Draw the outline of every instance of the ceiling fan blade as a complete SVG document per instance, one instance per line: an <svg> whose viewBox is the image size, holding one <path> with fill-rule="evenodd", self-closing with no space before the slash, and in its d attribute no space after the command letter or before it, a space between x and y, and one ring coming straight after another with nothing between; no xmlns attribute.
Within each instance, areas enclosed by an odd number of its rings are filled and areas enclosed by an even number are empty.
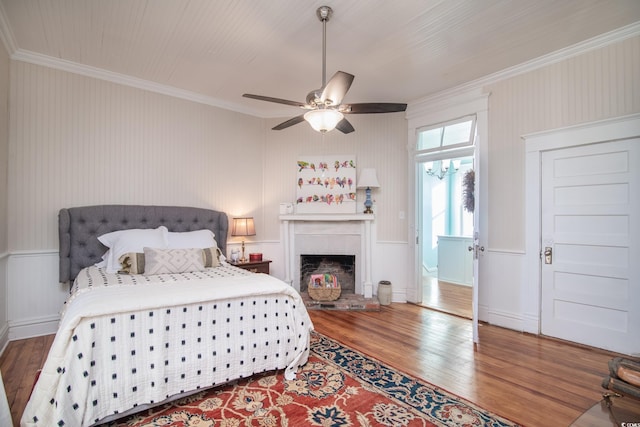
<svg viewBox="0 0 640 427"><path fill-rule="evenodd" d="M304 115L300 115L295 117L294 117L272 128L272 130L282 130L289 127L302 122L304 121Z"/></svg>
<svg viewBox="0 0 640 427"><path fill-rule="evenodd" d="M276 103L288 105L303 108L307 108L306 104L300 102L277 98L265 96L250 94L244 94L241 96L253 99Z"/></svg>
<svg viewBox="0 0 640 427"><path fill-rule="evenodd" d="M347 72L337 71L326 84L323 89L320 99L328 105L333 106L339 105L350 87L355 77Z"/></svg>
<svg viewBox="0 0 640 427"><path fill-rule="evenodd" d="M359 114L382 113L401 112L406 110L408 104L396 103L357 103L355 104L350 104L341 106L340 111L346 114Z"/></svg>
<svg viewBox="0 0 640 427"><path fill-rule="evenodd" d="M336 126L336 128L344 134L347 134L352 132L355 131L355 130L349 121L345 118L343 118Z"/></svg>

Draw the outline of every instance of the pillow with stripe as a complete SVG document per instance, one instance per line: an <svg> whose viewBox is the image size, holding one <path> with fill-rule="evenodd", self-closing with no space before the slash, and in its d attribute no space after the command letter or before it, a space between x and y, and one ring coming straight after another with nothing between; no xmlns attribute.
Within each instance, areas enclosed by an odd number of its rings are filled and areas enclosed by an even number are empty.
<svg viewBox="0 0 640 427"><path fill-rule="evenodd" d="M145 257L144 253L129 252L123 255L119 259L120 266L119 274L143 274L145 270ZM220 261L221 252L219 248L215 247L202 249L202 255L205 268L219 267Z"/></svg>
<svg viewBox="0 0 640 427"><path fill-rule="evenodd" d="M144 256L145 260L144 275L153 275L201 271L205 269L203 251L197 248L185 249L157 249L144 247Z"/></svg>

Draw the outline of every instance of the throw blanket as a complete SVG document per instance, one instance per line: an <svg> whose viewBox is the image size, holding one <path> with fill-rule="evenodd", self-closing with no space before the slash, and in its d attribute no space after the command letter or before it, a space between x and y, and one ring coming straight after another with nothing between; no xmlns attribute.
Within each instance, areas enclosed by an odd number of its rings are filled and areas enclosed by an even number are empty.
<svg viewBox="0 0 640 427"><path fill-rule="evenodd" d="M285 377L293 379L298 367L307 362L310 332L313 327L299 294L287 284L271 276L260 274L226 274L225 269L239 270L225 266L201 272L166 278L171 275L145 276L109 275L92 266L84 274L87 283L74 285L77 289L67 302L54 342L21 421L22 426L38 425L42 426L63 425L84 426L141 405L154 404L178 394L223 383L264 371L285 368Z"/></svg>

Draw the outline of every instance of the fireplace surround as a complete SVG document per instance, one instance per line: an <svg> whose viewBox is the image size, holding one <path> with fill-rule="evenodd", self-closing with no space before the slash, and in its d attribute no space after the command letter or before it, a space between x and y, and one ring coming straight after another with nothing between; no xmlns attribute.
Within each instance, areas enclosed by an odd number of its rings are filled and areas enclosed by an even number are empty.
<svg viewBox="0 0 640 427"><path fill-rule="evenodd" d="M346 255L355 257L355 281L354 292L367 298L373 298L373 287L371 277L371 225L374 218L374 214L292 214L280 216L285 250L285 281L299 291L301 290L300 256L304 254L309 255Z"/></svg>

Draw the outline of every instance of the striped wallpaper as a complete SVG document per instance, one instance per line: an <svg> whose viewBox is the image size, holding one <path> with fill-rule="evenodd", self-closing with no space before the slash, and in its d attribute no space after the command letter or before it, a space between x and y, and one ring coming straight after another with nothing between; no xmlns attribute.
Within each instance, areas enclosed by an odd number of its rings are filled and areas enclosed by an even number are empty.
<svg viewBox="0 0 640 427"><path fill-rule="evenodd" d="M257 240L279 240L279 202L293 201L295 194L295 160L298 155L322 153L355 154L361 166L377 168L382 188L374 193L380 217L378 239L406 242L406 225L398 217L398 211L406 209L406 123L402 113L352 118L357 132L347 136L334 132L327 134L322 144L320 135L304 123L281 132L271 131L265 120L213 107L24 62L12 61L11 112L9 158L9 244L11 252L57 248L57 212L61 207L108 203L190 205L225 210L230 216L251 215L256 216Z"/></svg>
<svg viewBox="0 0 640 427"><path fill-rule="evenodd" d="M10 60L7 52L1 42L0 45L0 171L4 171L0 175L0 255L7 251L7 214L8 172L7 174L8 160L9 134L8 126L9 110L8 112L9 88L9 78Z"/></svg>
<svg viewBox="0 0 640 427"><path fill-rule="evenodd" d="M347 136L335 131L322 136L303 123L282 131L269 130L281 120L264 120L221 109L27 63L12 60L11 111L9 157L9 251L57 248L56 214L59 207L103 203L130 203L191 205L223 209L231 215L255 215L259 240L278 241L279 237L278 203L295 200L295 159L301 155L355 153L359 167L375 167L382 188L374 190L378 241L407 242L407 207L407 126L403 113L349 116L357 131ZM524 146L520 135L532 132L628 114L640 111L640 37L632 37L486 86L489 97L489 240L492 248L519 251L524 250ZM359 190L359 203L365 197Z"/></svg>
<svg viewBox="0 0 640 427"><path fill-rule="evenodd" d="M529 133L558 128L640 112L640 37L632 37L487 86L485 90L491 94L489 98L489 204L488 208L489 230L489 246L495 250L525 251L525 223L524 196L525 182L524 157L524 143L521 136Z"/></svg>

